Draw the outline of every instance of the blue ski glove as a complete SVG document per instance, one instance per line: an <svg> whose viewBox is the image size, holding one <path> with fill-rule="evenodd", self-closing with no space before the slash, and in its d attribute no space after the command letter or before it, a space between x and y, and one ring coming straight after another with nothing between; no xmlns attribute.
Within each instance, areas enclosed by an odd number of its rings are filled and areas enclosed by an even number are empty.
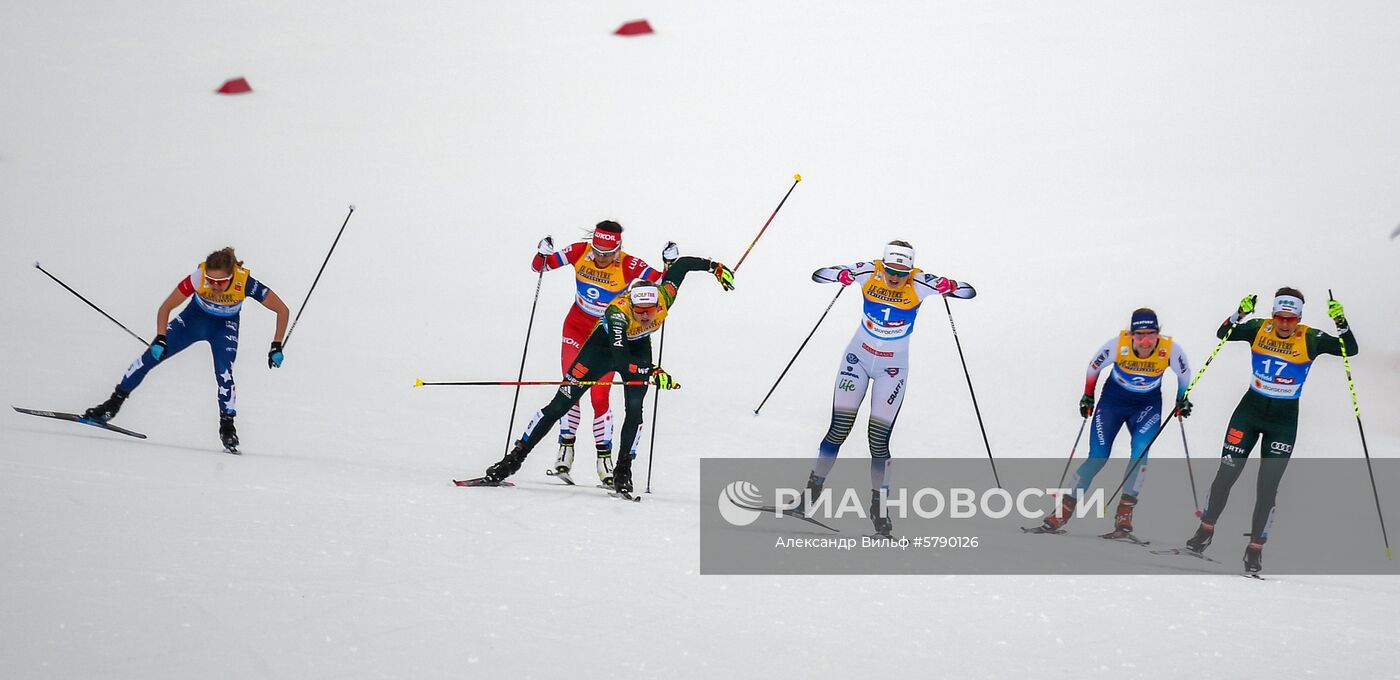
<svg viewBox="0 0 1400 680"><path fill-rule="evenodd" d="M282 349L282 343L277 341L272 341L268 356L268 364L269 368L279 368L282 364L284 357Z"/></svg>
<svg viewBox="0 0 1400 680"><path fill-rule="evenodd" d="M161 360L167 348L166 335L161 334L156 336L149 349L153 358L157 363Z"/></svg>

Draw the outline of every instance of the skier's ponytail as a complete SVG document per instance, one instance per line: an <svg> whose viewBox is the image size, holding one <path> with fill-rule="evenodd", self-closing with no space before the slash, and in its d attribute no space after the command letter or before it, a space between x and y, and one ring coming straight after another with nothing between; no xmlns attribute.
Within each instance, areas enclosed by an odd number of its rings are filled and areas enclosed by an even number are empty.
<svg viewBox="0 0 1400 680"><path fill-rule="evenodd" d="M227 271L231 273L238 267L242 266L243 262L237 259L234 248L230 246L209 254L205 261L205 267L206 271L212 270L219 271Z"/></svg>

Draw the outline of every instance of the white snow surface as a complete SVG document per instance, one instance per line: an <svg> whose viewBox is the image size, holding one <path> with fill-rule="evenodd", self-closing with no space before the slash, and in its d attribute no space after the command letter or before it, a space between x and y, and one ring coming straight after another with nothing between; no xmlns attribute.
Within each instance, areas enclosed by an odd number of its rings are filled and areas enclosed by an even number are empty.
<svg viewBox="0 0 1400 680"><path fill-rule="evenodd" d="M238 375L242 458L219 453L209 356L201 344L152 373L115 422L151 435L146 442L9 412L0 417L0 674L7 678L840 677L1399 677L1400 581L1393 577L1288 577L1260 583L1233 577L717 577L698 574L698 460L705 456L810 457L827 424L832 372L859 313L852 295L841 300L759 418L750 414L835 290L808 281L813 268L877 257L885 240L911 240L923 269L974 283L980 296L952 307L995 453L1063 458L1072 439L1084 362L1140 305L1152 306L1198 367L1214 345L1214 328L1243 294L1297 285L1310 300L1304 321L1331 330L1323 311L1328 287L1345 303L1364 353L1352 363L1373 456L1394 457L1400 442L1400 298L1391 228L1400 213L1400 5L1391 2L851 3L797 2L134 3L11 1L0 5L0 391L8 404L75 411L104 399L140 346L31 267L36 260L147 338L158 302L209 251L228 244L292 306L300 305L349 203L358 208L276 371L264 367L274 316L254 304L245 311ZM656 263L664 241L734 264L798 172L804 179L742 267L732 294L699 276L685 285L667 333L664 364L685 386L661 400L652 496L636 507L546 479L553 446L537 448L514 489L456 489L449 479L480 474L506 444L511 388L411 388L414 379L513 379L536 281L526 265L540 236L569 241L601 218L621 221L627 249ZM914 339L913 378L892 447L895 456L985 456L945 313L926 305ZM1308 381L1298 456L1361 455L1341 361L1322 358ZM1198 386L1189 431L1198 456L1210 459L1246 379L1247 351L1230 345ZM558 373L557 332L572 295L569 273L544 276L525 375L550 380ZM1366 486L1357 486L1355 531L1380 536ZM1327 501L1284 483L1281 513ZM623 21L647 17L658 33L635 39L610 35ZM551 396L547 388L525 388L516 427ZM224 79L243 75L256 92L232 98L211 93ZM841 465L868 455L859 423ZM1381 489L1397 536L1400 489ZM1220 559L1237 561L1242 541L1220 542ZM1169 441L1153 456L1181 455Z"/></svg>

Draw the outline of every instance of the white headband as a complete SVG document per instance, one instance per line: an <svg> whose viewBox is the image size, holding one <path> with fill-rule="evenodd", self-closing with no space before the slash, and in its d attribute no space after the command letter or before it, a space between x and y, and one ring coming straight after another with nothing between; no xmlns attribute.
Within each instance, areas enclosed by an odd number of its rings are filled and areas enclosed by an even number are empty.
<svg viewBox="0 0 1400 680"><path fill-rule="evenodd" d="M649 307L659 305L659 292L658 288L652 285L641 285L633 288L629 293L629 298L633 306Z"/></svg>
<svg viewBox="0 0 1400 680"><path fill-rule="evenodd" d="M1297 297L1289 295L1278 295L1273 302L1272 312L1275 316L1281 312L1290 313L1301 318L1303 307L1303 300Z"/></svg>
<svg viewBox="0 0 1400 680"><path fill-rule="evenodd" d="M887 245L884 250L882 261L887 267L902 270L912 270L914 267L914 258L915 254L914 249L896 245Z"/></svg>

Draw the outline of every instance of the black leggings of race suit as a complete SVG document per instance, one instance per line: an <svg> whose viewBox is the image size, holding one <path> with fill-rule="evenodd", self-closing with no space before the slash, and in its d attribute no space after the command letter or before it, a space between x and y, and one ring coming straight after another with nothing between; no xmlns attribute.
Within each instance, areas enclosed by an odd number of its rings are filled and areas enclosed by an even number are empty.
<svg viewBox="0 0 1400 680"><path fill-rule="evenodd" d="M1272 398L1251 391L1246 393L1232 415L1223 444L1221 464L1211 487L1201 521L1213 525L1222 513L1229 498L1231 488L1243 472L1245 462L1256 442L1260 443L1261 466L1258 474L1256 502L1252 518L1251 537L1260 544L1266 540L1273 517L1278 489L1290 458L1296 438L1298 415L1298 401Z"/></svg>
<svg viewBox="0 0 1400 680"><path fill-rule="evenodd" d="M584 344L567 374L580 382L597 380L608 373L615 372L624 380L632 379L628 366L616 366L609 338L606 333L595 330ZM554 397L539 413L533 427L526 434L523 443L523 453L527 454L546 437L550 430L588 391L589 387L567 384L561 386ZM615 474L621 469L630 471L631 459L630 452L639 434L643 420L643 405L648 385L623 385L625 415L618 444ZM649 341L633 343L630 349L638 365L650 366L652 353Z"/></svg>

